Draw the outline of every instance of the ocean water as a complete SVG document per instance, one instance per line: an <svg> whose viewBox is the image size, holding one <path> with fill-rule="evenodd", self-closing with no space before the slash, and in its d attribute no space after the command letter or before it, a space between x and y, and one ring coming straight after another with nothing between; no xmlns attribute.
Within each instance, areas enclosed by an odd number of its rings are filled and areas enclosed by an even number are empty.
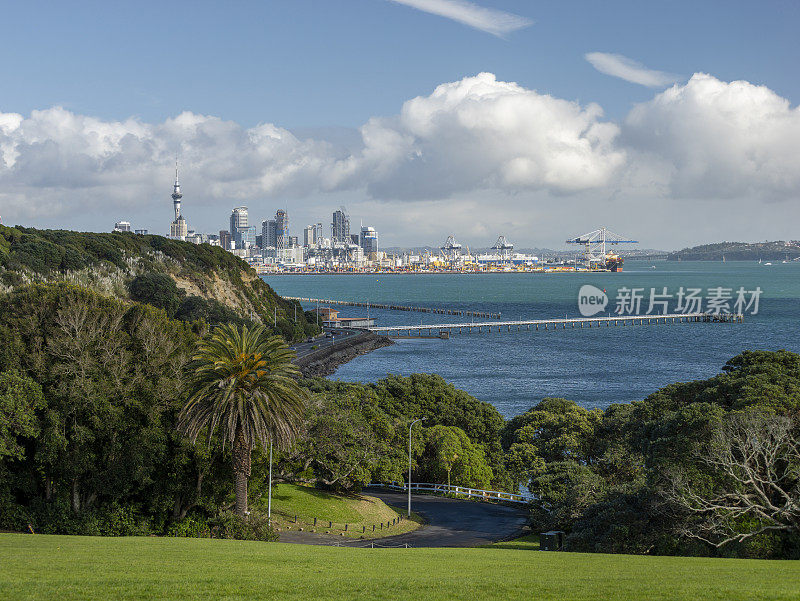
<svg viewBox="0 0 800 601"><path fill-rule="evenodd" d="M627 262L622 273L353 275L287 275L263 277L280 295L351 300L483 311L502 314L503 319L533 319L579 317L578 290L587 283L606 290L610 301L605 314L612 314L621 288L643 288L642 312L647 310L651 288L676 296L679 289L700 288L707 297L709 288L733 288L733 302L740 286L749 291L761 288L757 315L747 315L742 324L687 324L559 330L454 334L449 340L429 339L398 340L396 344L359 357L339 368L332 378L347 381L372 382L389 374L436 373L479 399L493 404L508 418L525 411L545 397L555 396L569 398L588 408L606 408L609 404L642 399L668 383L707 378L719 372L727 360L746 349L787 349L800 353L800 262L765 265L752 262ZM410 325L469 322L471 318L370 309L370 314L381 325ZM342 316L366 315L364 308L338 307ZM667 300L670 311L676 306L677 298Z"/></svg>

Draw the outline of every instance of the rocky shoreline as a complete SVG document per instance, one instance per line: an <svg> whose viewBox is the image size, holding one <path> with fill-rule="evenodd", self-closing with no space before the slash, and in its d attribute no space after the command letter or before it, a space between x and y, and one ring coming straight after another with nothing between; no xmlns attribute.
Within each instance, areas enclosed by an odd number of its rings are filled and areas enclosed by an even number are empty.
<svg viewBox="0 0 800 601"><path fill-rule="evenodd" d="M326 347L308 355L297 359L295 363L300 369L304 377L323 377L333 374L338 366L345 364L360 355L394 344L390 338L370 332L363 332L351 339L331 347Z"/></svg>

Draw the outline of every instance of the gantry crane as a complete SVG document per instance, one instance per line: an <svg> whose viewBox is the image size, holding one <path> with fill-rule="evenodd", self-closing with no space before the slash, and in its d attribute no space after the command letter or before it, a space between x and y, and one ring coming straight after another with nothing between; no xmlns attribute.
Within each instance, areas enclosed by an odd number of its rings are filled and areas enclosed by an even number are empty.
<svg viewBox="0 0 800 601"><path fill-rule="evenodd" d="M622 244L635 244L639 242L635 240L627 240L622 236L614 233L602 226L601 228L566 241L567 244L577 244L584 245L585 249L583 254L585 263L588 268L604 267L607 259L607 246Z"/></svg>
<svg viewBox="0 0 800 601"><path fill-rule="evenodd" d="M500 257L503 262L507 262L511 260L512 252L514 247L512 243L506 241L505 237L502 235L500 235L497 240L494 246L491 247L492 250L495 250Z"/></svg>

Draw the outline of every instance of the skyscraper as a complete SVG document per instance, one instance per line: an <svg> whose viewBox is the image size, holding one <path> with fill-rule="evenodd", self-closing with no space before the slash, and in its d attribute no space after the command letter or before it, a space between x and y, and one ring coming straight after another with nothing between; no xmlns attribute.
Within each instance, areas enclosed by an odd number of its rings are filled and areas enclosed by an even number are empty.
<svg viewBox="0 0 800 601"><path fill-rule="evenodd" d="M304 228L303 239L303 245L306 247L310 247L316 245L316 227L313 225L309 225Z"/></svg>
<svg viewBox="0 0 800 601"><path fill-rule="evenodd" d="M372 227L362 225L359 244L364 252L364 256L370 259L374 260L378 250L378 235L376 230Z"/></svg>
<svg viewBox="0 0 800 601"><path fill-rule="evenodd" d="M350 223L349 218L342 207L342 210L338 210L333 213L333 221L331 226L332 236L332 241L342 244L350 244Z"/></svg>
<svg viewBox="0 0 800 601"><path fill-rule="evenodd" d="M282 209L277 209L275 219L276 227L276 249L282 250L291 246L289 238L289 222L288 213Z"/></svg>
<svg viewBox="0 0 800 601"><path fill-rule="evenodd" d="M186 222L181 213L181 203L182 195L178 175L178 164L176 159L175 176L175 181L172 195L175 218L170 227L170 233L169 237L174 239L185 240L188 232L188 228Z"/></svg>
<svg viewBox="0 0 800 601"><path fill-rule="evenodd" d="M244 206L233 208L230 218L230 226L229 230L232 238L234 241L236 248L244 248L245 246L242 239L242 234L248 227L248 208Z"/></svg>
<svg viewBox="0 0 800 601"><path fill-rule="evenodd" d="M264 220L262 223L262 248L270 247L275 248L277 243L276 238L276 220Z"/></svg>
<svg viewBox="0 0 800 601"><path fill-rule="evenodd" d="M226 250L230 250L231 246L232 236L230 232L226 230L220 230L219 235L219 242L221 247Z"/></svg>

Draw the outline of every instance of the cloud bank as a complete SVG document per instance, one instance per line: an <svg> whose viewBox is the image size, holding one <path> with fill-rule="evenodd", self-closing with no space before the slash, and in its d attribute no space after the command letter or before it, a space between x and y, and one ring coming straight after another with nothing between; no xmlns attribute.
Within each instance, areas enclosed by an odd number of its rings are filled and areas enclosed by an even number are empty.
<svg viewBox="0 0 800 601"><path fill-rule="evenodd" d="M662 87L675 83L679 78L675 75L656 70L650 69L635 61L622 55L597 52L585 54L585 58L599 72L634 83L653 88Z"/></svg>
<svg viewBox="0 0 800 601"><path fill-rule="evenodd" d="M507 34L532 25L532 21L523 17L495 9L486 8L464 0L390 0L396 3L412 7L418 10L453 20L482 31L501 37Z"/></svg>
<svg viewBox="0 0 800 601"><path fill-rule="evenodd" d="M725 82L706 74L695 74L686 84L673 86L638 105L618 124L604 118L600 106L560 99L484 73L440 85L429 94L407 100L395 116L372 118L360 128L361 147L346 149L320 139L305 139L269 122L248 129L235 122L187 112L157 124L134 119L106 121L55 107L25 115L0 112L0 212L6 223L57 220L58 216L102 209L103 219L132 212L165 214L175 152L180 152L188 204L227 212L234 204L270 201L299 210L310 203L331 204L324 198L358 198L374 207L395 199L422 215L426 204L436 208L438 223L460 219L479 202L497 205L492 214L496 224L520 222L520 215L579 215L602 199L634 198L640 210L690 198L695 205L739 199L747 202L797 200L800 195L800 155L795 148L800 135L800 110L770 89L743 81Z"/></svg>

